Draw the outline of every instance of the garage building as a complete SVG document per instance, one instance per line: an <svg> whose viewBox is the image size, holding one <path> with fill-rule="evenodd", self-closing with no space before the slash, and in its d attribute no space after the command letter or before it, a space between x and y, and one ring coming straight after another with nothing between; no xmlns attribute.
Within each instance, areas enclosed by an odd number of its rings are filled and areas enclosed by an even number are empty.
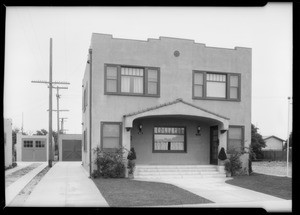
<svg viewBox="0 0 300 215"><path fill-rule="evenodd" d="M23 135L19 132L17 135L17 142L16 146L17 154L17 161L27 161L31 162L38 161L42 161L44 162L48 160L48 149L49 151L48 142L48 135Z"/></svg>
<svg viewBox="0 0 300 215"><path fill-rule="evenodd" d="M59 137L59 161L82 161L82 134L60 134Z"/></svg>

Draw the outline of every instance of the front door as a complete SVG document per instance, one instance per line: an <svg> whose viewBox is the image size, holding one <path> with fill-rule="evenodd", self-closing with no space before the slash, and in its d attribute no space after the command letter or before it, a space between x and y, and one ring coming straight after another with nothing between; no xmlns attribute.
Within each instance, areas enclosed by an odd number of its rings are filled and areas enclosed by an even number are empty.
<svg viewBox="0 0 300 215"><path fill-rule="evenodd" d="M211 126L210 129L210 164L217 165L218 163L218 147L219 143L218 134L218 126Z"/></svg>

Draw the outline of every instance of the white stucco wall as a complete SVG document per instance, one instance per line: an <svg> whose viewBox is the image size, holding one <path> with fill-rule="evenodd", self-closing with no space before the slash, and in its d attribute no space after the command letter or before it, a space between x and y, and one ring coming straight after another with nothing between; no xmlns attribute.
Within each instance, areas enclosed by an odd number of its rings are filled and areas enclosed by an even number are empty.
<svg viewBox="0 0 300 215"><path fill-rule="evenodd" d="M108 121L121 122L123 119L123 115L174 100L180 98L187 102L213 112L229 118L229 125L238 125L245 126L245 146L249 145L251 141L251 78L252 62L251 57L252 53L251 48L247 48L237 47L232 49L208 47L204 44L196 43L192 40L162 37L158 39L150 39L146 41L113 38L111 35L93 33L92 38L91 46L92 50L92 114L92 149L100 144L100 121ZM114 64L156 67L160 67L160 97L123 96L111 95L104 95L104 64ZM194 70L241 74L241 101L196 100L192 98L192 71ZM83 130L89 128L88 109L83 113ZM88 169L89 151L83 153L84 168ZM83 80L83 85L88 84L89 64L87 64ZM130 138L129 134L123 127L123 140ZM176 58L173 53L177 50L180 52L180 56ZM226 141L225 134L222 140Z"/></svg>

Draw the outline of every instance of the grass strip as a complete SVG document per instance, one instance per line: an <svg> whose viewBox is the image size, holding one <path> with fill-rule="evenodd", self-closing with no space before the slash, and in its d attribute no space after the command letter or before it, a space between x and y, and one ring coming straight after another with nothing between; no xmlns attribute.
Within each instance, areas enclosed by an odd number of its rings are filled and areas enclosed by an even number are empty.
<svg viewBox="0 0 300 215"><path fill-rule="evenodd" d="M226 183L244 188L267 194L270 195L288 200L292 200L292 179L287 177L283 177L267 175L263 174L253 173L251 175L247 176L234 176L233 179L227 180Z"/></svg>
<svg viewBox="0 0 300 215"><path fill-rule="evenodd" d="M155 206L174 205L191 204L195 204L214 203L209 200L194 194L188 191L173 185L165 183L151 182L139 181L127 179L109 179L97 178L93 180L94 182L103 196L111 207L123 207L146 206Z"/></svg>

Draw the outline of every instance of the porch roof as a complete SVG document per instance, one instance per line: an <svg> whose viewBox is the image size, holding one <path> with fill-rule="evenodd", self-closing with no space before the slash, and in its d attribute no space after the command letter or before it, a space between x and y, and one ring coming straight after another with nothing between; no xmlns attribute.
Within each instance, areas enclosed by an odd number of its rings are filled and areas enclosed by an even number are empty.
<svg viewBox="0 0 300 215"><path fill-rule="evenodd" d="M144 109L134 112L123 115L125 122L125 127L132 127L132 124L133 120L140 117L149 116L154 115L152 116L163 115L187 115L203 117L214 119L223 123L223 128L228 130L228 126L229 122L228 123L229 118L202 108L193 104L187 102L180 98L173 101L165 103L155 106ZM172 106L173 108L170 107Z"/></svg>

